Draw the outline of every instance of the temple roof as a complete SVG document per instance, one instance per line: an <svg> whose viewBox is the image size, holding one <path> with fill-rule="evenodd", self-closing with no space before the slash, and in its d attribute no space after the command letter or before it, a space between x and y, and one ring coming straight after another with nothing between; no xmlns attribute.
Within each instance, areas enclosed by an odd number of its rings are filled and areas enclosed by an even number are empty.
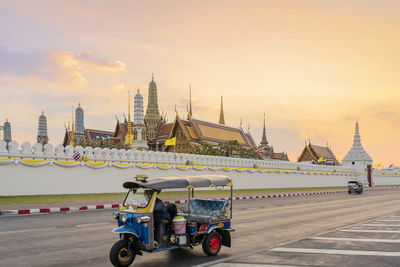
<svg viewBox="0 0 400 267"><path fill-rule="evenodd" d="M330 149L329 147L320 146L309 143L305 147L299 158L299 161L305 161L301 159L306 152L310 154L313 160L317 160L321 158L322 157L325 162L332 162L336 165L340 163L336 160L336 159L333 153Z"/></svg>
<svg viewBox="0 0 400 267"><path fill-rule="evenodd" d="M106 139L112 137L113 137L114 133L109 131L105 131L92 129L85 129L85 134L87 139L91 141L92 141L100 139Z"/></svg>
<svg viewBox="0 0 400 267"><path fill-rule="evenodd" d="M353 145L349 152L347 154L343 159L342 162L347 162L364 161L368 161L372 162L372 159L369 155L364 149L361 144L361 140L359 132L359 125L357 120L355 127L355 133L354 138Z"/></svg>
<svg viewBox="0 0 400 267"><path fill-rule="evenodd" d="M175 120L173 125L179 124L186 137L190 142L195 143L199 143L204 142L209 143L212 145L217 145L222 142L229 141L237 140L240 144L246 147L256 147L255 143L250 133L246 133L240 128L228 126L196 119L189 116L187 120L181 119L177 116ZM169 137L171 138L173 136L172 129Z"/></svg>

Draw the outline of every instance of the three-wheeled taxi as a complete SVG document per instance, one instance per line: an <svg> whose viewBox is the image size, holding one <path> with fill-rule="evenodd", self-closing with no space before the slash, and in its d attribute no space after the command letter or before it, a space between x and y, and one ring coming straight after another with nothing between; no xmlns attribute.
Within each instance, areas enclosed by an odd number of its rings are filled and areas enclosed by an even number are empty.
<svg viewBox="0 0 400 267"><path fill-rule="evenodd" d="M230 232L235 231L231 227L233 186L232 181L228 176L220 175L202 175L200 176L185 176L150 178L143 176L138 176L134 179L124 183L123 187L129 189L124 201L118 213L114 213L113 217L118 220L118 227L111 231L118 234L121 239L113 245L109 255L111 263L115 266L129 266L134 260L136 255L142 255L142 251L149 252L156 252L194 246L201 244L204 252L209 256L218 255L222 245L231 247ZM154 224L154 210L159 192L165 189L186 189L188 198L181 208L169 202L166 207L171 219L160 226ZM218 189L229 188L230 197L223 198L226 200L215 200L195 198L195 188L206 188L211 187ZM160 232L158 228L155 234L155 228L165 226L162 237L158 238Z"/></svg>
<svg viewBox="0 0 400 267"><path fill-rule="evenodd" d="M363 187L362 183L361 183L357 181L349 181L348 184L348 192L349 194L356 193L361 194L363 191Z"/></svg>

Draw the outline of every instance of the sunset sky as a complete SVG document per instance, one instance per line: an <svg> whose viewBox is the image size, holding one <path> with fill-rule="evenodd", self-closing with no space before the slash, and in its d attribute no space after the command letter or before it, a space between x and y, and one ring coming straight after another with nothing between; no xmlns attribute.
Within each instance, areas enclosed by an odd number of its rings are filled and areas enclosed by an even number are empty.
<svg viewBox="0 0 400 267"><path fill-rule="evenodd" d="M158 88L159 108L173 121L175 104L181 117L185 116L190 83L192 87L193 115L197 118L218 123L221 96L223 96L226 125L239 126L241 118L246 131L250 122L250 131L258 145L262 136L263 113L266 112L267 138L277 152L286 151L290 160L297 161L307 139L317 145L329 145L340 162L352 145L355 121L359 120L362 145L376 163L400 165L400 1L368 0L322 1L251 0L247 1L151 1L0 1L0 124L8 118L12 125L12 137L19 143L36 140L38 119L42 109L47 117L50 143L60 144L64 135L64 123L71 120L71 106L81 103L85 113L85 128L114 131L116 122L115 115L122 119L122 113L127 113L127 91L140 88L147 106L148 85L153 72Z"/></svg>

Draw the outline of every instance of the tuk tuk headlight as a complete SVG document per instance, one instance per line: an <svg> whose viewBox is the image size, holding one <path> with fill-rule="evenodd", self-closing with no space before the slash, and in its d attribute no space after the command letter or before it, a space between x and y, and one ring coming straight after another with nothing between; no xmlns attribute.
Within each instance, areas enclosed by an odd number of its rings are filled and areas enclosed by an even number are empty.
<svg viewBox="0 0 400 267"><path fill-rule="evenodd" d="M119 217L119 213L118 212L114 212L112 215L113 219L118 219Z"/></svg>
<svg viewBox="0 0 400 267"><path fill-rule="evenodd" d="M122 213L120 217L120 218L122 222L122 223L126 223L128 219L128 218L127 214L123 213Z"/></svg>

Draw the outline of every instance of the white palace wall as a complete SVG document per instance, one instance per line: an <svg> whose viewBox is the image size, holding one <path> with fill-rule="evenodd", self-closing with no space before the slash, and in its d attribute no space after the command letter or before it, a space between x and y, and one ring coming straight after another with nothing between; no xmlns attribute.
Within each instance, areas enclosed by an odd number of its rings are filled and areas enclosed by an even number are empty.
<svg viewBox="0 0 400 267"><path fill-rule="evenodd" d="M92 193L119 192L124 191L122 183L140 173L146 174L150 177L164 176L213 174L221 174L230 176L234 181L234 188L242 189L255 188L317 187L334 186L345 186L348 180L359 180L366 175L365 172L359 173L355 169L338 166L329 166L273 160L259 160L188 154L117 149L85 148L78 146L74 147L70 146L64 147L59 145L54 148L50 143L43 147L36 143L32 146L26 142L20 146L14 141L9 143L7 149L4 141L0 141L0 195L72 194L81 193ZM373 178L375 185L400 185L400 173L377 173ZM78 151L86 161L76 161L71 157ZM189 166L184 164L188 161L195 163Z"/></svg>

